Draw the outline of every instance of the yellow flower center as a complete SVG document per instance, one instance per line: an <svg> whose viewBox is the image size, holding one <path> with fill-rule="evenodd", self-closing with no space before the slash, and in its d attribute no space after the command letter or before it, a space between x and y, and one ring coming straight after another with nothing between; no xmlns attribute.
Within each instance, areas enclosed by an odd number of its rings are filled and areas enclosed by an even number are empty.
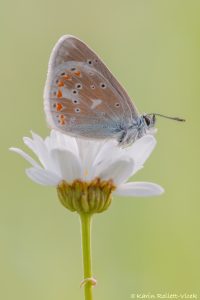
<svg viewBox="0 0 200 300"><path fill-rule="evenodd" d="M80 213L98 213L106 210L110 206L112 198L112 193L116 188L112 181L112 180L105 181L100 179L101 178L97 178L89 182L84 182L80 180L76 180L69 184L65 181L60 182L57 188L58 195L59 199L63 205L68 209L72 211L76 211Z"/></svg>

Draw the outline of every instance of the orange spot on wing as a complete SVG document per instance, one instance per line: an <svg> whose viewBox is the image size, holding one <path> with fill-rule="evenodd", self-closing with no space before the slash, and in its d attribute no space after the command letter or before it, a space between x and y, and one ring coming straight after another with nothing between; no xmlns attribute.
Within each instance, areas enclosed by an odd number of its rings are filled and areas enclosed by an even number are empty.
<svg viewBox="0 0 200 300"><path fill-rule="evenodd" d="M77 71L73 73L77 76L80 76L81 74L81 72L79 71Z"/></svg>
<svg viewBox="0 0 200 300"><path fill-rule="evenodd" d="M58 98L62 98L62 91L60 90L58 90L57 95Z"/></svg>
<svg viewBox="0 0 200 300"><path fill-rule="evenodd" d="M64 86L64 84L61 80L59 83L58 81L58 86L60 87Z"/></svg>
<svg viewBox="0 0 200 300"><path fill-rule="evenodd" d="M67 80L70 80L72 78L68 75L64 75L63 78Z"/></svg>
<svg viewBox="0 0 200 300"><path fill-rule="evenodd" d="M61 115L59 116L60 122L61 125L65 125L65 116L63 115Z"/></svg>
<svg viewBox="0 0 200 300"><path fill-rule="evenodd" d="M63 107L61 103L57 103L56 108L57 112L58 111L62 110Z"/></svg>

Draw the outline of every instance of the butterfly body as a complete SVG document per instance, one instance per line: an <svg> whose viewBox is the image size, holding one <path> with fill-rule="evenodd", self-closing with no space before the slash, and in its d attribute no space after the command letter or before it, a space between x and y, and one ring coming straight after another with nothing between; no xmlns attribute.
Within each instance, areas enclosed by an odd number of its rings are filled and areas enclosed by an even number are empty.
<svg viewBox="0 0 200 300"><path fill-rule="evenodd" d="M72 36L64 36L58 41L53 50L50 59L47 78L44 95L44 107L48 122L50 126L69 135L94 139L100 139L115 138L120 145L130 144L148 132L154 127L155 119L149 115L140 115L135 106L125 91L108 69L102 61L88 46L78 39Z"/></svg>
<svg viewBox="0 0 200 300"><path fill-rule="evenodd" d="M128 126L125 125L121 127L121 129L117 138L119 145L127 145L132 144L132 143L146 134L150 134L154 132L155 118L147 115L145 114L143 114L136 119L132 120L132 124Z"/></svg>

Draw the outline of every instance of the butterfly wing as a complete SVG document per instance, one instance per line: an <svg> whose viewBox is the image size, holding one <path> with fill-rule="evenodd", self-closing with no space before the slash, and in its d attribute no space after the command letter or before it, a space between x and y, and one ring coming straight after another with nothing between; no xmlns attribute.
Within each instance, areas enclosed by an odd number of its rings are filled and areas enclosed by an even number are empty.
<svg viewBox="0 0 200 300"><path fill-rule="evenodd" d="M114 77L99 57L80 40L72 36L64 36L58 41L53 50L50 59L44 97L44 106L47 120L51 127L55 128L65 133L78 136L93 138L105 138L113 137L125 126L131 125L134 119L138 118L138 112L126 92Z"/></svg>

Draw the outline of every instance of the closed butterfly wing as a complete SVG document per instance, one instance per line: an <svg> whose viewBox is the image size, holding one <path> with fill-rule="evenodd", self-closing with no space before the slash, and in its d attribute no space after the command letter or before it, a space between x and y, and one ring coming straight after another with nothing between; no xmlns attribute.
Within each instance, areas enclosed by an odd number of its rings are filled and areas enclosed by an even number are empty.
<svg viewBox="0 0 200 300"><path fill-rule="evenodd" d="M72 36L64 36L58 41L53 50L50 59L44 97L44 106L47 119L50 126L70 135L94 138L113 138L120 130L126 126L131 125L138 115L137 111L126 92L107 68L99 57L80 40Z"/></svg>

